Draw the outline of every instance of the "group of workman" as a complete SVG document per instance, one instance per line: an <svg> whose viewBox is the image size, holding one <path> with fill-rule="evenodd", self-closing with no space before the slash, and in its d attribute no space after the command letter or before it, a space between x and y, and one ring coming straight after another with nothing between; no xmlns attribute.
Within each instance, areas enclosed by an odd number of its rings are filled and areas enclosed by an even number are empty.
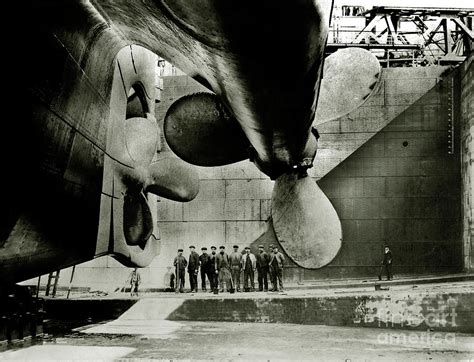
<svg viewBox="0 0 474 362"><path fill-rule="evenodd" d="M243 291L255 291L254 277L256 271L258 274L258 291L268 291L268 275L272 284L272 291L283 291L282 275L285 259L282 253L279 252L278 248L271 245L269 247L269 253L265 252L263 244L258 246L259 252L257 255L251 253L250 247L246 247L244 253L239 252L239 246L234 245L234 250L229 256L225 251L225 246L219 246L219 253L216 253L217 248L211 245L211 253L208 255L206 246L201 248L202 254L200 255L195 251L195 247L192 245L189 247L190 253L188 260L183 256L183 249L178 249L178 255L174 260L174 264L176 276L176 291L184 293L186 268L189 275L191 292L197 292L198 288L197 276L200 271L202 286L202 290L206 292L206 276L210 284L210 292L241 291L241 272L243 272L244 279L243 286Z"/></svg>

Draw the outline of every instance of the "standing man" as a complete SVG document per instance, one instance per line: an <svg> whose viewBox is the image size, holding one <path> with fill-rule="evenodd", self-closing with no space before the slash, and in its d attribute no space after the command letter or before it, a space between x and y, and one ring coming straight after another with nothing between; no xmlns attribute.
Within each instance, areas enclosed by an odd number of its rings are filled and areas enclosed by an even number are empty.
<svg viewBox="0 0 474 362"><path fill-rule="evenodd" d="M216 258L216 272L218 275L218 281L220 288L220 292L224 292L224 282L226 285L226 291L230 291L231 287L230 278L230 263L229 256L225 252L225 246L220 246L220 251Z"/></svg>
<svg viewBox="0 0 474 362"><path fill-rule="evenodd" d="M268 280L267 276L269 272L269 267L270 257L264 250L264 246L259 244L259 253L256 257L256 263L258 274L258 279L259 291L263 291L268 292Z"/></svg>
<svg viewBox="0 0 474 362"><path fill-rule="evenodd" d="M270 283L273 283L273 278L272 269L270 265L270 260L273 253L273 246L271 243L268 248L269 262L268 274Z"/></svg>
<svg viewBox="0 0 474 362"><path fill-rule="evenodd" d="M191 288L191 292L197 292L198 286L197 280L197 276L199 269L199 255L195 252L195 248L192 244L189 248L190 249L190 253L188 265L188 271L190 280Z"/></svg>
<svg viewBox="0 0 474 362"><path fill-rule="evenodd" d="M136 296L138 296L138 288L141 282L141 278L139 272L138 273L138 268L134 268L134 270L130 273L129 277L130 283L130 294L132 297L135 293Z"/></svg>
<svg viewBox="0 0 474 362"><path fill-rule="evenodd" d="M238 245L233 246L234 250L229 257L230 259L231 269L232 279L235 286L234 288L236 288L237 292L240 292L240 276L242 268L242 255L238 250Z"/></svg>
<svg viewBox="0 0 474 362"><path fill-rule="evenodd" d="M218 278L216 264L216 248L215 246L211 246L211 253L209 256L209 272L208 277L209 279L211 292L213 292L218 288L218 284L217 280Z"/></svg>
<svg viewBox="0 0 474 362"><path fill-rule="evenodd" d="M210 271L210 257L207 253L207 248L205 247L201 247L202 254L199 256L200 270L202 285L202 291L206 291L206 276L207 276L211 285L211 289L212 289L212 285Z"/></svg>
<svg viewBox="0 0 474 362"><path fill-rule="evenodd" d="M272 283L273 287L272 291L278 291L278 287L277 282L278 282L281 293L283 291L282 274L283 270L283 266L285 259L282 253L279 252L277 247L274 247L273 252L271 255L270 264L271 273L273 277Z"/></svg>
<svg viewBox="0 0 474 362"><path fill-rule="evenodd" d="M379 280L382 280L382 268L385 267L386 274L387 276L387 280L391 280L393 279L392 268L392 254L390 249L388 245L384 245L384 257L382 263L381 261L382 267L379 276Z"/></svg>
<svg viewBox="0 0 474 362"><path fill-rule="evenodd" d="M184 293L185 281L185 272L187 264L187 262L185 258L182 254L183 253L183 249L178 249L178 254L176 258L175 256L174 263L174 264L176 272L176 282L177 280L176 287L176 291L178 291L178 287L180 293Z"/></svg>
<svg viewBox="0 0 474 362"><path fill-rule="evenodd" d="M250 247L246 247L245 249L245 253L242 259L242 265L244 272L244 291L249 291L249 287L251 292L255 291L254 282L254 273L256 269L256 260L255 255L253 255L250 251ZM248 282L250 279L250 288Z"/></svg>

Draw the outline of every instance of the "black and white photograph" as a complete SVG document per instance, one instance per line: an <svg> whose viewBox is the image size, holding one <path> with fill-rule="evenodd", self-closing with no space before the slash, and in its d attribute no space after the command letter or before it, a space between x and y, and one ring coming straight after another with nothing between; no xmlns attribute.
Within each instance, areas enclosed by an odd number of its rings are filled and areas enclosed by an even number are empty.
<svg viewBox="0 0 474 362"><path fill-rule="evenodd" d="M21 106L6 105L16 115L5 117L2 166L0 238L0 361L474 361L474 1L468 0L35 0L25 3L17 15L27 39L15 35L13 24L4 36L12 38L22 52L6 47L8 58L29 62L18 71L2 69L16 78L17 94L5 80L3 90L21 100Z"/></svg>

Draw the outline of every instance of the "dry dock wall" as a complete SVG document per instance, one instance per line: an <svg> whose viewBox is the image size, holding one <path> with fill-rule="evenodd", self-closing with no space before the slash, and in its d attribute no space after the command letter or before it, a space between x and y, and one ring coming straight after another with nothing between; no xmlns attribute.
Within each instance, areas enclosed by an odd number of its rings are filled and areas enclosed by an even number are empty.
<svg viewBox="0 0 474 362"><path fill-rule="evenodd" d="M459 86L459 114L461 122L461 166L462 188L463 237L462 235L463 247L463 263L465 271L474 271L474 219L474 197L473 193L474 171L473 165L474 149L474 143L473 139L474 135L474 74L472 62L474 58L474 53L472 53L468 59L459 69L456 74L456 81Z"/></svg>
<svg viewBox="0 0 474 362"><path fill-rule="evenodd" d="M288 279L303 281L322 278L343 278L376 275L383 244L390 244L394 253L396 274L417 274L460 271L462 267L460 155L459 142L454 142L454 153L448 153L448 108L456 102L449 97L455 86L446 75L451 69L442 67L426 68L402 68L384 69L382 81L375 93L364 106L346 116L318 127L321 134L320 146L312 175L333 203L342 221L344 240L341 252L328 267L318 270L303 270L290 263L285 274ZM274 243L275 239L270 231L260 238L267 230L270 213L271 182L250 163L244 162L222 168L200 168L202 193L192 203L180 204L164 200L159 203L159 225L162 231L163 246L172 256L177 248L195 244L199 247L224 244L229 248L235 243L241 246ZM157 116L163 115L170 103L182 95L196 90L185 91L192 81L185 77L164 80L164 93L171 96L157 108ZM454 137L459 140L459 117L456 116Z"/></svg>
<svg viewBox="0 0 474 362"><path fill-rule="evenodd" d="M414 293L402 295L377 295L322 297L281 298L211 299L187 299L174 311L166 319L177 321L183 320L198 321L283 323L381 328L432 331L457 332L474 333L474 322L472 306L474 301L473 294L469 293L440 294L431 296Z"/></svg>
<svg viewBox="0 0 474 362"><path fill-rule="evenodd" d="M285 280L302 282L326 278L373 277L378 274L383 244L388 243L394 252L394 276L420 274L453 273L472 268L472 178L472 68L466 64L454 71L447 67L391 68L383 70L381 82L374 93L362 107L341 118L318 126L321 135L320 146L311 175L333 203L341 219L344 239L340 253L330 265L318 270L301 269L289 261L284 274ZM185 255L190 244L200 246L225 245L229 249L236 243L242 248L251 244L254 253L257 245L275 243L275 235L268 229L273 183L249 161L218 168L199 168L201 192L194 201L182 204L161 198L157 203L161 245L160 255L142 272L143 288L157 288L166 286L166 273L179 247L185 248ZM105 257L79 266L76 270L74 285L91 285L101 289L113 289L124 283L130 271L111 258ZM162 122L167 109L178 97L205 89L187 76L164 77L161 100L156 109L157 119ZM454 148L449 152L448 135L450 106L452 110ZM67 284L70 275L65 271L60 283Z"/></svg>
<svg viewBox="0 0 474 362"><path fill-rule="evenodd" d="M469 292L433 293L411 291L405 292L379 292L362 295L316 296L284 296L239 298L214 296L210 298L197 296L189 298L177 297L143 298L139 300L127 299L47 299L45 303L46 317L50 319L65 320L91 320L95 322L118 318L124 320L156 320L255 323L283 323L356 327L366 327L386 329L401 329L437 332L459 332L470 333L474 332L474 294ZM71 310L76 311L71 316Z"/></svg>

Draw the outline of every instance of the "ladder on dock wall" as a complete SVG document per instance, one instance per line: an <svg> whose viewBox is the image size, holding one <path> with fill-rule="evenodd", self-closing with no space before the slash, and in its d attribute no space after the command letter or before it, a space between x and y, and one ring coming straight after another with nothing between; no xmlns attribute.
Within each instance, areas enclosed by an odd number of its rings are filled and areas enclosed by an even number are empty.
<svg viewBox="0 0 474 362"><path fill-rule="evenodd" d="M57 271L49 273L48 280L46 287L45 296L50 296L50 292L51 290L51 296L53 299L56 295L57 287L60 275L60 270L57 270ZM52 290L52 292L51 289L52 283L54 280L54 284Z"/></svg>

